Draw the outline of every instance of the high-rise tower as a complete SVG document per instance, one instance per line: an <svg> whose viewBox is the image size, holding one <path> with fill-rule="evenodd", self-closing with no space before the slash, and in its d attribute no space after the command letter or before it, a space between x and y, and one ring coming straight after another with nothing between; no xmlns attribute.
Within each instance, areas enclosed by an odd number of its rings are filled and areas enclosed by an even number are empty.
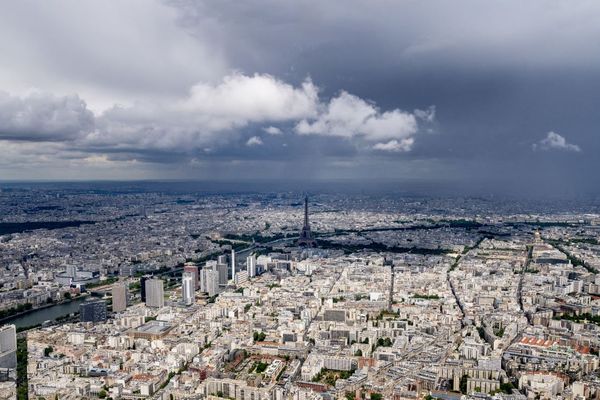
<svg viewBox="0 0 600 400"><path fill-rule="evenodd" d="M185 272L189 272L193 274L194 290L200 289L199 288L199 269L197 265L189 263L185 263L183 271Z"/></svg>
<svg viewBox="0 0 600 400"><path fill-rule="evenodd" d="M182 275L182 300L185 305L191 305L194 301L195 293L194 295L195 289L195 277L193 272L184 271Z"/></svg>
<svg viewBox="0 0 600 400"><path fill-rule="evenodd" d="M126 310L128 302L128 288L125 284L121 283L117 283L112 286L112 308L113 312L121 312Z"/></svg>
<svg viewBox="0 0 600 400"><path fill-rule="evenodd" d="M231 251L231 273L232 279L235 283L236 266L235 251L233 248Z"/></svg>
<svg viewBox="0 0 600 400"><path fill-rule="evenodd" d="M145 284L146 296L146 306L149 307L161 308L164 307L164 285L163 280L156 278L146 280Z"/></svg>
<svg viewBox="0 0 600 400"><path fill-rule="evenodd" d="M309 223L308 208L308 196L306 196L304 203L304 225L297 243L298 246L309 247L316 247L316 242L312 236L312 235Z"/></svg>
<svg viewBox="0 0 600 400"><path fill-rule="evenodd" d="M147 281L152 278L151 277L150 275L145 275L141 277L140 278L140 291L141 301L144 302L146 301L146 281Z"/></svg>
<svg viewBox="0 0 600 400"><path fill-rule="evenodd" d="M256 276L256 258L255 254L252 254L246 258L246 262L248 277L251 278Z"/></svg>

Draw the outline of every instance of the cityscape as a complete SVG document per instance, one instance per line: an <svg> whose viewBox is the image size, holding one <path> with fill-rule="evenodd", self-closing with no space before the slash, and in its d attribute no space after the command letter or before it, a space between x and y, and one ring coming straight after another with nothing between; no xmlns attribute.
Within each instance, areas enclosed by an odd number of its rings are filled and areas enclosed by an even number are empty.
<svg viewBox="0 0 600 400"><path fill-rule="evenodd" d="M600 0L0 0L0 400L600 400L600 32Z"/></svg>
<svg viewBox="0 0 600 400"><path fill-rule="evenodd" d="M170 192L143 183L90 190L87 185L3 184L1 208L2 302L2 397L8 399L26 389L30 398L195 399L461 399L594 398L599 395L600 341L600 214L598 206L579 204L576 211L546 211L549 206L528 201L519 205L519 213L508 213L496 200L389 195L375 199L370 195L305 194L294 192L230 194Z"/></svg>

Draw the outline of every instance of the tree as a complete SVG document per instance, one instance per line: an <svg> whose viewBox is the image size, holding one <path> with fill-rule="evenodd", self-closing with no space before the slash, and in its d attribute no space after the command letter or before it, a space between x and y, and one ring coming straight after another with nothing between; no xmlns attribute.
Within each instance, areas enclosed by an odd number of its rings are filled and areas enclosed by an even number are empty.
<svg viewBox="0 0 600 400"><path fill-rule="evenodd" d="M18 338L17 343L17 400L28 400L28 386L27 371L28 359L27 338Z"/></svg>
<svg viewBox="0 0 600 400"><path fill-rule="evenodd" d="M363 350L360 349L356 350L356 351L354 355L356 356L360 356L359 357L363 355L362 351Z"/></svg>
<svg viewBox="0 0 600 400"><path fill-rule="evenodd" d="M98 393L98 397L102 399L106 398L107 396L107 392L103 389Z"/></svg>
<svg viewBox="0 0 600 400"><path fill-rule="evenodd" d="M336 379L334 375L328 375L325 380L325 381L328 385L333 386L335 385Z"/></svg>
<svg viewBox="0 0 600 400"><path fill-rule="evenodd" d="M49 357L49 356L53 351L53 347L51 346L49 346L44 349L44 355L45 357Z"/></svg>
<svg viewBox="0 0 600 400"><path fill-rule="evenodd" d="M261 361L257 364L255 369L256 373L262 373L267 369L268 365L268 364Z"/></svg>
<svg viewBox="0 0 600 400"><path fill-rule="evenodd" d="M468 374L467 376L466 374L461 377L459 386L461 393L466 394L467 390Z"/></svg>
<svg viewBox="0 0 600 400"><path fill-rule="evenodd" d="M505 393L507 394L511 394L514 387L512 383L510 382L505 382L507 383L502 383L500 386L500 390Z"/></svg>

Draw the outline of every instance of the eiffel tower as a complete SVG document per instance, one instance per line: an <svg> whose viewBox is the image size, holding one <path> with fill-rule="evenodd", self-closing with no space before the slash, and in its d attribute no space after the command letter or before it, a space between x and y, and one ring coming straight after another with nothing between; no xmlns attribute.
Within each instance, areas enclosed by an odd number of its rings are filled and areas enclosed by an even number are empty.
<svg viewBox="0 0 600 400"><path fill-rule="evenodd" d="M309 223L308 208L308 196L306 196L304 202L304 225L297 243L298 246L307 247L316 247L316 242L312 236L312 235Z"/></svg>

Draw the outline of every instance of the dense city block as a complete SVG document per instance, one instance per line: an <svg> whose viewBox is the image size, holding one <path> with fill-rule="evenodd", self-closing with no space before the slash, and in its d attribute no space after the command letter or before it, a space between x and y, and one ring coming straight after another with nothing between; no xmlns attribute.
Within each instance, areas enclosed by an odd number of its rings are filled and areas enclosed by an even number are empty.
<svg viewBox="0 0 600 400"><path fill-rule="evenodd" d="M150 186L96 188L6 184L0 196L0 308L0 398L61 399L294 399L600 399L600 210L584 203L553 208L536 202L504 202L482 198L443 198L392 195L386 196L284 193L220 193L159 190Z"/></svg>

